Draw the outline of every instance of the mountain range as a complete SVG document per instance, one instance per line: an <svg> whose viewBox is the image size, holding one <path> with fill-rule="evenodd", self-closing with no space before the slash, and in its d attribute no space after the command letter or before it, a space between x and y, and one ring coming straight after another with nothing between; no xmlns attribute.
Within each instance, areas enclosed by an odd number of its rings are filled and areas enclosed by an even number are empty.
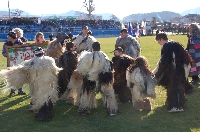
<svg viewBox="0 0 200 132"><path fill-rule="evenodd" d="M175 17L180 17L184 16L188 14L200 14L200 7L198 7L194 9L190 9L183 12L179 14L179 13L172 12L168 11L157 12L145 13L132 14L127 16L122 19L124 20L128 20L129 22L129 19L133 20L138 21L142 20L146 18L146 19L150 20L153 18L151 17L156 17L157 20L169 20ZM79 14L84 14L83 12L71 10L72 11L65 12L67 13L55 14L43 14L40 16L56 16L54 15L59 16L75 16ZM109 13L105 13L101 14L94 14L97 15L101 15L102 17L102 19L106 20L110 19L113 14ZM23 12L22 15L23 16L39 16L37 15L31 14L27 12ZM0 16L3 15L8 15L8 11L0 11Z"/></svg>
<svg viewBox="0 0 200 132"><path fill-rule="evenodd" d="M194 9L190 9L185 11L181 13L179 13L183 16L190 14L200 14L200 7L198 7Z"/></svg>
<svg viewBox="0 0 200 132"><path fill-rule="evenodd" d="M130 21L140 21L145 19L148 20L152 20L153 17L155 17L157 21L161 21L159 22L171 20L172 18L179 17L183 17L178 13L176 13L168 11L163 11L161 12L157 12L145 13L139 14L141 13L137 14L134 14L127 16L123 18L123 21L129 22Z"/></svg>

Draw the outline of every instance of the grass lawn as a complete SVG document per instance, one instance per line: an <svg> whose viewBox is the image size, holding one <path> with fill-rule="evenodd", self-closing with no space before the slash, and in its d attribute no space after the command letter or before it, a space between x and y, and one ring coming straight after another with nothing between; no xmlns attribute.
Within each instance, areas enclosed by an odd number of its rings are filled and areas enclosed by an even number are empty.
<svg viewBox="0 0 200 132"><path fill-rule="evenodd" d="M22 96L17 96L10 98L8 96L10 92L3 94L2 91L4 85L2 77L0 80L0 131L11 132L33 132L37 131L48 132L52 131L67 132L192 132L200 132L200 91L199 84L195 85L196 89L197 90L193 93L185 96L187 100L186 103L187 105L184 112L180 113L168 113L166 104L165 106L166 96L166 91L161 87L156 87L156 92L157 96L155 100L151 99L153 109L150 111L134 111L132 104L128 104L118 103L120 112L116 116L110 117L106 112L102 104L101 96L97 93L98 106L96 109L92 109L91 114L86 116L82 116L77 113L78 107L71 105L65 103L65 101L58 101L53 111L54 115L53 120L48 122L44 122L38 121L34 118L34 114L28 111L30 100L29 94ZM141 55L146 57L152 69L156 67L157 62L160 57L160 45L155 41L153 36L146 36L139 39L142 48ZM98 38L101 44L102 51L103 51L112 59L114 53L109 53L114 50L114 46L116 38ZM176 36L169 36L169 38L180 42L186 47L187 39L186 35L178 35ZM6 69L6 59L0 54L0 69ZM22 88L28 93L29 93L28 85ZM0 51L3 44L4 43L0 43Z"/></svg>

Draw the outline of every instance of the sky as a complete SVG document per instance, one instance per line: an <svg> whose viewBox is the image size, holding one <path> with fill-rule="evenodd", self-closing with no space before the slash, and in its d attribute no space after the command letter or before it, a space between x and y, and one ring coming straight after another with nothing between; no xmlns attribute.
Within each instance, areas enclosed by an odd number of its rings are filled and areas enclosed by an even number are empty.
<svg viewBox="0 0 200 132"><path fill-rule="evenodd" d="M190 0L186 2L183 2L183 0L131 0L92 0L95 5L95 10L94 14L109 13L113 14L120 18L121 19L126 16L137 13L146 13L155 12L168 11L172 11L178 13L180 13L186 10L195 8L200 7L200 4L196 4L200 0ZM31 14L39 15L46 14L54 14L65 13L71 10L80 11L85 11L85 9L83 6L83 1L86 1L84 0L32 0L9 0L10 9L19 9L27 12ZM8 10L8 0L1 0L0 6L0 10Z"/></svg>

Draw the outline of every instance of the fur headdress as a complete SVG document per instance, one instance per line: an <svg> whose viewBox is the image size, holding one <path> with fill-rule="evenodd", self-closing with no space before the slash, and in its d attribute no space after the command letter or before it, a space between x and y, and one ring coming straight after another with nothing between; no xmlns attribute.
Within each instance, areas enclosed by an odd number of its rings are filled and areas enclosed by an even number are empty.
<svg viewBox="0 0 200 132"><path fill-rule="evenodd" d="M57 33L59 34L55 37L57 38L55 39L49 43L47 49L47 53L46 51L47 56L49 56L55 59L59 59L59 58L63 53L65 50L65 46L63 46L64 41L65 39L69 39L69 36L67 34L63 33Z"/></svg>
<svg viewBox="0 0 200 132"><path fill-rule="evenodd" d="M144 98L149 97L155 98L155 93L156 79L152 73L149 66L147 61L145 57L141 56L137 58L136 57L135 63L128 68L126 72L127 86L131 89L132 95L132 101L134 106L136 101L143 101Z"/></svg>

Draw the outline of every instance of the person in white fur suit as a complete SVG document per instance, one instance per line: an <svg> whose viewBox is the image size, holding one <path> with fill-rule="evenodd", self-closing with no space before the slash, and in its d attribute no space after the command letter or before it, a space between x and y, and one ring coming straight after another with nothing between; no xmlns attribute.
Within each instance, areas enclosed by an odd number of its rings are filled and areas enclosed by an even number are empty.
<svg viewBox="0 0 200 132"><path fill-rule="evenodd" d="M53 107L58 99L57 80L57 76L58 72L62 69L60 69L56 66L55 61L52 57L46 56L44 56L44 52L42 48L38 47L34 52L35 53L35 57L29 60L27 60L23 62L17 66L10 67L8 70L2 70L0 73L5 79L7 84L6 86L8 89L12 87L12 88L16 88L21 87L25 84L29 84L30 90L31 102L31 106L30 110L32 110L35 114L36 119L44 121L48 121L52 119L52 111Z"/></svg>
<svg viewBox="0 0 200 132"><path fill-rule="evenodd" d="M92 51L92 44L97 41L93 36L88 34L88 26L83 26L82 29L81 33L77 35L76 39L73 41L73 42L75 46L75 50L78 54L85 50L90 51Z"/></svg>
<svg viewBox="0 0 200 132"><path fill-rule="evenodd" d="M135 110L151 110L151 104L149 98L154 98L156 97L155 88L157 81L156 77L154 75L151 70L147 60L144 56L141 56L136 58L134 63L127 68L126 74L127 86L131 89L132 97L132 102Z"/></svg>
<svg viewBox="0 0 200 132"><path fill-rule="evenodd" d="M103 102L105 107L106 107L107 111L111 116L116 114L118 110L118 108L113 87L113 74L112 63L109 59L107 55L101 51L100 50L100 43L97 41L92 44L92 52L84 51L83 51L78 59L77 70L79 74L83 76L83 84L81 90L81 94L79 107L78 112L83 115L89 114L92 108L96 108L96 103L95 92L101 92Z"/></svg>

